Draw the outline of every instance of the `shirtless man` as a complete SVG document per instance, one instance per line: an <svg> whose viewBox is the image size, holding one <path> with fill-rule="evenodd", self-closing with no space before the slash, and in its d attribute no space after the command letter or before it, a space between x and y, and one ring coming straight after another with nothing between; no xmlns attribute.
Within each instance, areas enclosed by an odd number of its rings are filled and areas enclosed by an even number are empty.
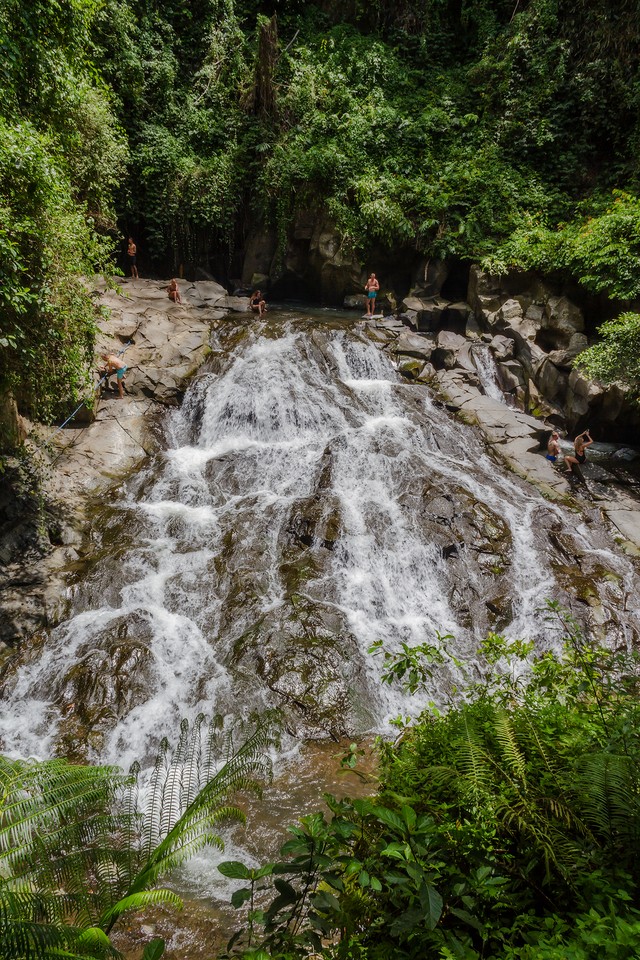
<svg viewBox="0 0 640 960"><path fill-rule="evenodd" d="M552 463L556 463L557 459L560 454L559 437L559 433L554 431L548 441L546 459Z"/></svg>
<svg viewBox="0 0 640 960"><path fill-rule="evenodd" d="M590 436L589 430L586 430L575 438L574 444L575 456L565 455L565 462L567 465L566 473L572 473L574 465L581 465L585 463L586 459L586 448L594 442Z"/></svg>
<svg viewBox="0 0 640 960"><path fill-rule="evenodd" d="M375 312L375 302L377 294L380 288L379 282L377 281L375 273L372 273L366 283L364 288L367 295L367 316L374 316Z"/></svg>
<svg viewBox="0 0 640 960"><path fill-rule="evenodd" d="M124 398L124 377L127 371L127 366L123 363L121 358L116 355L103 353L101 356L105 363L104 369L100 371L101 378L106 377L108 383L108 378L115 373L117 377L118 392L120 398Z"/></svg>
<svg viewBox="0 0 640 960"><path fill-rule="evenodd" d="M167 289L169 298L175 303L182 303L181 297L177 281L175 278L171 280L169 285Z"/></svg>
<svg viewBox="0 0 640 960"><path fill-rule="evenodd" d="M260 290L256 290L250 297L250 306L252 311L257 313L261 318L266 311L266 302L263 297Z"/></svg>
<svg viewBox="0 0 640 960"><path fill-rule="evenodd" d="M128 237L127 257L132 279L138 279L137 259L137 247L132 237Z"/></svg>

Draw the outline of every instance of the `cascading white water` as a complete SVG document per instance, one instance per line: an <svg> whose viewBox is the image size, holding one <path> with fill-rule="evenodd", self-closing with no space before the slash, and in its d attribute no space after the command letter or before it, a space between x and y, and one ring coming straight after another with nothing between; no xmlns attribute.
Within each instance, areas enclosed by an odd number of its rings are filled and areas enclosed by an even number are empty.
<svg viewBox="0 0 640 960"><path fill-rule="evenodd" d="M477 644L493 624L491 610L500 610L500 628L512 636L534 637L549 644L558 633L540 615L546 597L570 598L571 562L548 537L553 528L597 570L611 574L602 590L604 618L615 622L616 640L631 642L638 593L633 566L616 551L601 525L571 527L572 518L502 468L483 451L478 435L435 404L426 388L401 382L387 356L369 341L334 323L325 328L290 318L271 317L268 328L253 328L233 350L216 358L222 372L201 375L167 425L168 449L128 483L110 510L108 524L115 538L76 595L71 618L53 631L39 652L6 677L0 731L5 751L43 756L88 730L91 756L123 764L149 756L161 735L174 733L182 716L201 712L237 715L272 704L284 705L300 734L384 727L388 717L416 709L399 690L379 684L381 662L366 652L379 639L391 651L450 633L449 652L473 666ZM438 673L429 696L441 701L458 672L451 663Z"/></svg>
<svg viewBox="0 0 640 960"><path fill-rule="evenodd" d="M511 398L504 393L499 381L498 371L495 360L488 346L479 342L474 343L470 352L477 372L481 387L486 396L502 403L511 404Z"/></svg>

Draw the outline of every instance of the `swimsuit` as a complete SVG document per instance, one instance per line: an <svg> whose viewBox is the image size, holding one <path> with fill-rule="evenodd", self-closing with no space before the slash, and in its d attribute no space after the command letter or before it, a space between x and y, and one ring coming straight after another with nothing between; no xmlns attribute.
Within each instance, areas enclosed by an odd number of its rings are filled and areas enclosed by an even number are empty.
<svg viewBox="0 0 640 960"><path fill-rule="evenodd" d="M124 376L127 371L127 366L122 366L124 367L119 368L116 370L117 380L121 380L125 377Z"/></svg>
<svg viewBox="0 0 640 960"><path fill-rule="evenodd" d="M578 463L582 464L586 462L586 454L584 453L577 453L576 451L576 458L578 462Z"/></svg>
<svg viewBox="0 0 640 960"><path fill-rule="evenodd" d="M368 299L372 299L376 297L377 293L377 291L373 290L369 290L367 295L368 297Z"/></svg>
<svg viewBox="0 0 640 960"><path fill-rule="evenodd" d="M545 458L553 463L557 462L557 456L553 455L552 455L548 453Z"/></svg>
<svg viewBox="0 0 640 960"><path fill-rule="evenodd" d="M136 255L134 254L127 254L127 257L130 265L132 266L136 264Z"/></svg>

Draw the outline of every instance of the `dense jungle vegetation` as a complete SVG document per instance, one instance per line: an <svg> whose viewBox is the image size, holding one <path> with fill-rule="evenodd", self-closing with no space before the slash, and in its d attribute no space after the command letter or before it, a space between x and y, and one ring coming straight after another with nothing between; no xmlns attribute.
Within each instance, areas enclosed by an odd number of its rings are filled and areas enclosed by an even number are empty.
<svg viewBox="0 0 640 960"><path fill-rule="evenodd" d="M640 954L640 778L639 655L612 651L584 639L572 619L565 619L564 652L533 655L533 645L490 635L482 652L491 668L483 681L470 681L444 715L430 707L413 721L402 717L397 743L379 743L380 781L371 799L327 798L329 812L305 816L291 831L278 861L255 867L234 860L220 863L220 872L241 882L232 897L241 926L219 958L363 960L632 960ZM199 718L191 729L185 720L174 752L164 742L142 805L137 796L137 767L127 777L115 768L71 766L61 759L40 763L0 758L0 858L0 953L5 960L43 960L117 957L111 936L113 927L131 912L165 902L179 908L179 897L158 881L207 843L220 846L220 823L243 815L234 802L238 789L257 788L268 772L273 717L261 722L234 754L218 720ZM385 655L386 679L418 691L446 652L439 642ZM165 944L158 937L147 943L143 960L160 960ZM343 760L345 769L357 769L358 751L354 744ZM564 615L551 603L553 617Z"/></svg>
<svg viewBox="0 0 640 960"><path fill-rule="evenodd" d="M237 276L237 254L257 225L277 226L282 240L297 213L323 211L357 251L414 248L429 256L479 260L494 270L529 266L575 278L588 290L629 302L640 294L639 101L640 12L634 0L389 0L308 3L293 0L2 0L0 7L0 380L4 391L11 388L23 412L43 420L61 415L83 391L93 338L94 310L80 277L122 258L124 233L135 234L145 272L207 267L223 278ZM638 335L634 315L609 333L637 351ZM596 372L624 377L627 368L613 370L595 356Z"/></svg>

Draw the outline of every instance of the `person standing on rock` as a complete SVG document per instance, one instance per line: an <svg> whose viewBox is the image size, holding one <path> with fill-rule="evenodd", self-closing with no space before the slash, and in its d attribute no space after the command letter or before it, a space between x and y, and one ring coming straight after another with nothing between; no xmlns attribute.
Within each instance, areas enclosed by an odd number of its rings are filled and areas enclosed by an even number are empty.
<svg viewBox="0 0 640 960"><path fill-rule="evenodd" d="M554 431L548 441L546 459L555 464L560 453L559 438L559 433Z"/></svg>
<svg viewBox="0 0 640 960"><path fill-rule="evenodd" d="M570 474L573 470L574 465L583 465L586 460L586 448L594 442L588 429L575 438L574 444L575 456L565 455L565 462L567 466L566 472Z"/></svg>
<svg viewBox="0 0 640 960"><path fill-rule="evenodd" d="M107 379L115 373L117 377L118 392L121 399L124 398L124 378L128 368L117 355L104 353L100 355L105 362L104 370L99 371L101 376Z"/></svg>
<svg viewBox="0 0 640 960"><path fill-rule="evenodd" d="M364 288L367 295L367 316L373 317L375 313L375 304L377 293L380 288L379 282L377 281L375 273L372 273L369 277Z"/></svg>
<svg viewBox="0 0 640 960"><path fill-rule="evenodd" d="M177 281L175 278L171 280L169 285L167 289L169 298L175 303L182 303L181 297Z"/></svg>
<svg viewBox="0 0 640 960"><path fill-rule="evenodd" d="M128 237L127 259L130 270L131 278L138 279L137 258L137 247L132 237Z"/></svg>
<svg viewBox="0 0 640 960"><path fill-rule="evenodd" d="M250 297L250 307L253 312L257 312L260 318L263 316L266 311L266 302L263 297L260 290L256 290Z"/></svg>

